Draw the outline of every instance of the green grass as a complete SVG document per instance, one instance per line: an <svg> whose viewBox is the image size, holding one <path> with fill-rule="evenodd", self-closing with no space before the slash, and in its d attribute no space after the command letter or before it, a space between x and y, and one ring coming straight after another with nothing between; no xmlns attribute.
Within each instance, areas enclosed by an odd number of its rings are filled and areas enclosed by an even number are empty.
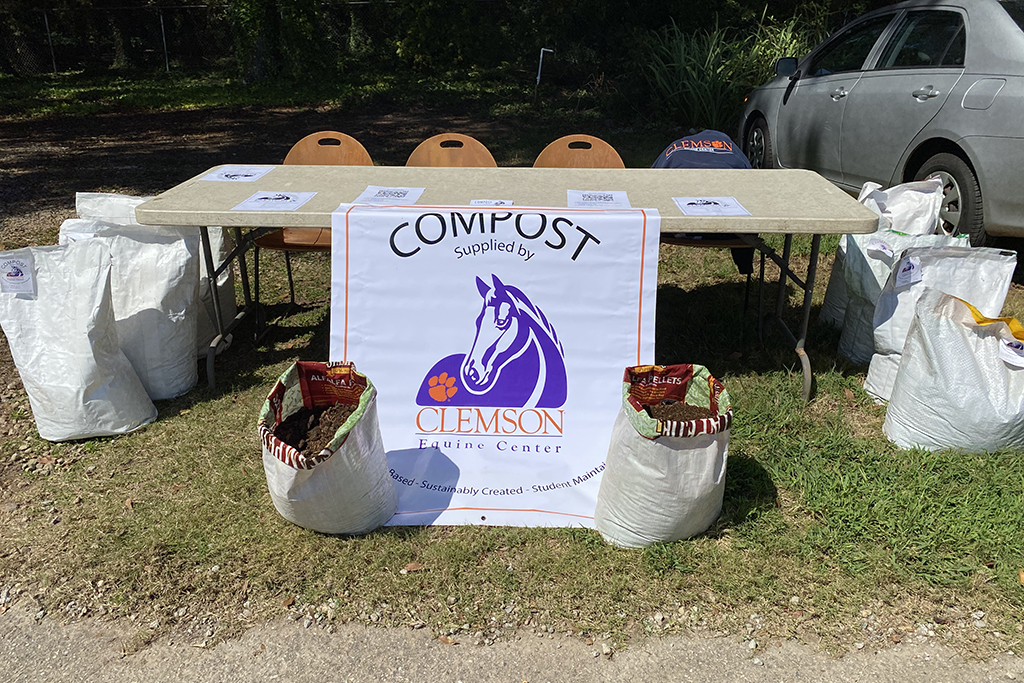
<svg viewBox="0 0 1024 683"><path fill-rule="evenodd" d="M662 247L658 360L702 362L727 384L736 410L723 513L710 531L698 538L631 551L609 547L593 530L441 527L383 529L359 538L335 538L303 530L279 518L266 490L254 422L269 386L293 359L326 357L327 257L309 254L295 259L301 302L256 346L242 332L220 364L218 390L198 387L185 397L159 403L160 420L130 435L75 444L47 444L32 435L30 452L68 460L47 477L18 471L3 534L2 582L45 586L41 599L55 612L69 602L161 622L156 632L140 631L138 647L159 633L189 629L199 613L215 615L215 638L286 610L321 619L424 628L465 641L506 637L521 628L609 636L619 645L662 631L749 633L748 615L756 612L759 637L814 637L836 651L866 639L882 647L919 622L927 622L950 642L978 655L1019 647L1024 592L1016 573L1024 564L1024 482L1019 451L978 455L897 450L879 433L883 412L859 389L864 375L837 363L834 332L815 328L809 352L817 370L818 395L809 405L800 401L795 359L777 340L738 342L741 317L719 314L738 305L743 288L724 251ZM266 299L274 316L285 313L285 283L266 258ZM1024 293L1017 287L1007 308L1019 316L1024 312ZM19 432L33 433L30 416L11 416ZM986 611L986 630L974 629L970 612ZM22 442L11 439L0 446L6 461ZM867 612L873 615L870 632L858 626Z"/></svg>

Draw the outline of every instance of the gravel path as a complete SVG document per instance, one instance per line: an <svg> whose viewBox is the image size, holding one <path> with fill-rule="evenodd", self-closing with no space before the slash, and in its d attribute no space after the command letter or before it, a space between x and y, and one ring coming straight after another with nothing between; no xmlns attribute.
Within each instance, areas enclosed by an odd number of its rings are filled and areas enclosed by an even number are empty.
<svg viewBox="0 0 1024 683"><path fill-rule="evenodd" d="M751 644L734 638L692 638L673 636L649 640L620 652L562 635L522 634L518 639L485 647L462 643L446 644L432 638L427 630L372 628L349 624L335 630L304 626L304 622L283 619L252 628L240 637L206 648L164 639L126 657L121 650L130 633L122 621L91 619L63 625L48 616L37 622L38 607L30 599L21 599L0 617L0 655L7 683L47 683L93 681L154 683L180 681L191 683L249 681L346 681L465 682L595 682L633 681L742 682L817 681L823 682L892 681L907 683L1008 681L1024 678L1024 660L1008 654L983 663L966 663L946 648L925 643L901 645L881 652L856 651L835 659L807 645L786 641Z"/></svg>

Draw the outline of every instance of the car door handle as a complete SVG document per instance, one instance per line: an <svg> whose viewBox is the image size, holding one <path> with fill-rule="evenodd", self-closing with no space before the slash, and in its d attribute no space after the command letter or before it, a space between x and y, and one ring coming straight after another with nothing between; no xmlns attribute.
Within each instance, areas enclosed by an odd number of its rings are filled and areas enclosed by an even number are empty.
<svg viewBox="0 0 1024 683"><path fill-rule="evenodd" d="M940 92L929 85L915 91L911 94L915 98L921 100L933 98L939 96Z"/></svg>
<svg viewBox="0 0 1024 683"><path fill-rule="evenodd" d="M830 96L834 101L838 101L843 98L847 96L848 92L844 87L840 86L831 92Z"/></svg>

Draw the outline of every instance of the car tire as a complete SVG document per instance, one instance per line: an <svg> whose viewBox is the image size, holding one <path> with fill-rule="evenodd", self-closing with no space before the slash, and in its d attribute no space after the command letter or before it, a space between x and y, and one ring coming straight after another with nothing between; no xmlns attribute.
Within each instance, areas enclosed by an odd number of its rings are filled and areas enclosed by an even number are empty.
<svg viewBox="0 0 1024 683"><path fill-rule="evenodd" d="M915 175L915 180L921 180L937 174L943 181L943 200L940 212L943 229L947 234L968 235L972 246L978 247L985 246L990 242L983 225L982 197L980 186L972 169L961 157L950 153L938 153L927 159Z"/></svg>
<svg viewBox="0 0 1024 683"><path fill-rule="evenodd" d="M767 169L774 168L774 155L771 137L766 120L762 117L757 117L747 131L744 141L744 151L752 167L756 169L762 168Z"/></svg>

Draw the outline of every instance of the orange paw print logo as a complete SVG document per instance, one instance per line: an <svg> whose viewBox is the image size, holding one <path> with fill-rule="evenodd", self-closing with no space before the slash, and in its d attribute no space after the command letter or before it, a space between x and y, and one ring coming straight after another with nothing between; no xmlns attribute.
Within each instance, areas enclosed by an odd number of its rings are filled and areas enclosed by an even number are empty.
<svg viewBox="0 0 1024 683"><path fill-rule="evenodd" d="M429 387L428 393L435 401L442 402L446 401L457 393L458 387L454 386L456 380L455 376L449 377L447 373L442 372L441 375L430 377L428 381Z"/></svg>

